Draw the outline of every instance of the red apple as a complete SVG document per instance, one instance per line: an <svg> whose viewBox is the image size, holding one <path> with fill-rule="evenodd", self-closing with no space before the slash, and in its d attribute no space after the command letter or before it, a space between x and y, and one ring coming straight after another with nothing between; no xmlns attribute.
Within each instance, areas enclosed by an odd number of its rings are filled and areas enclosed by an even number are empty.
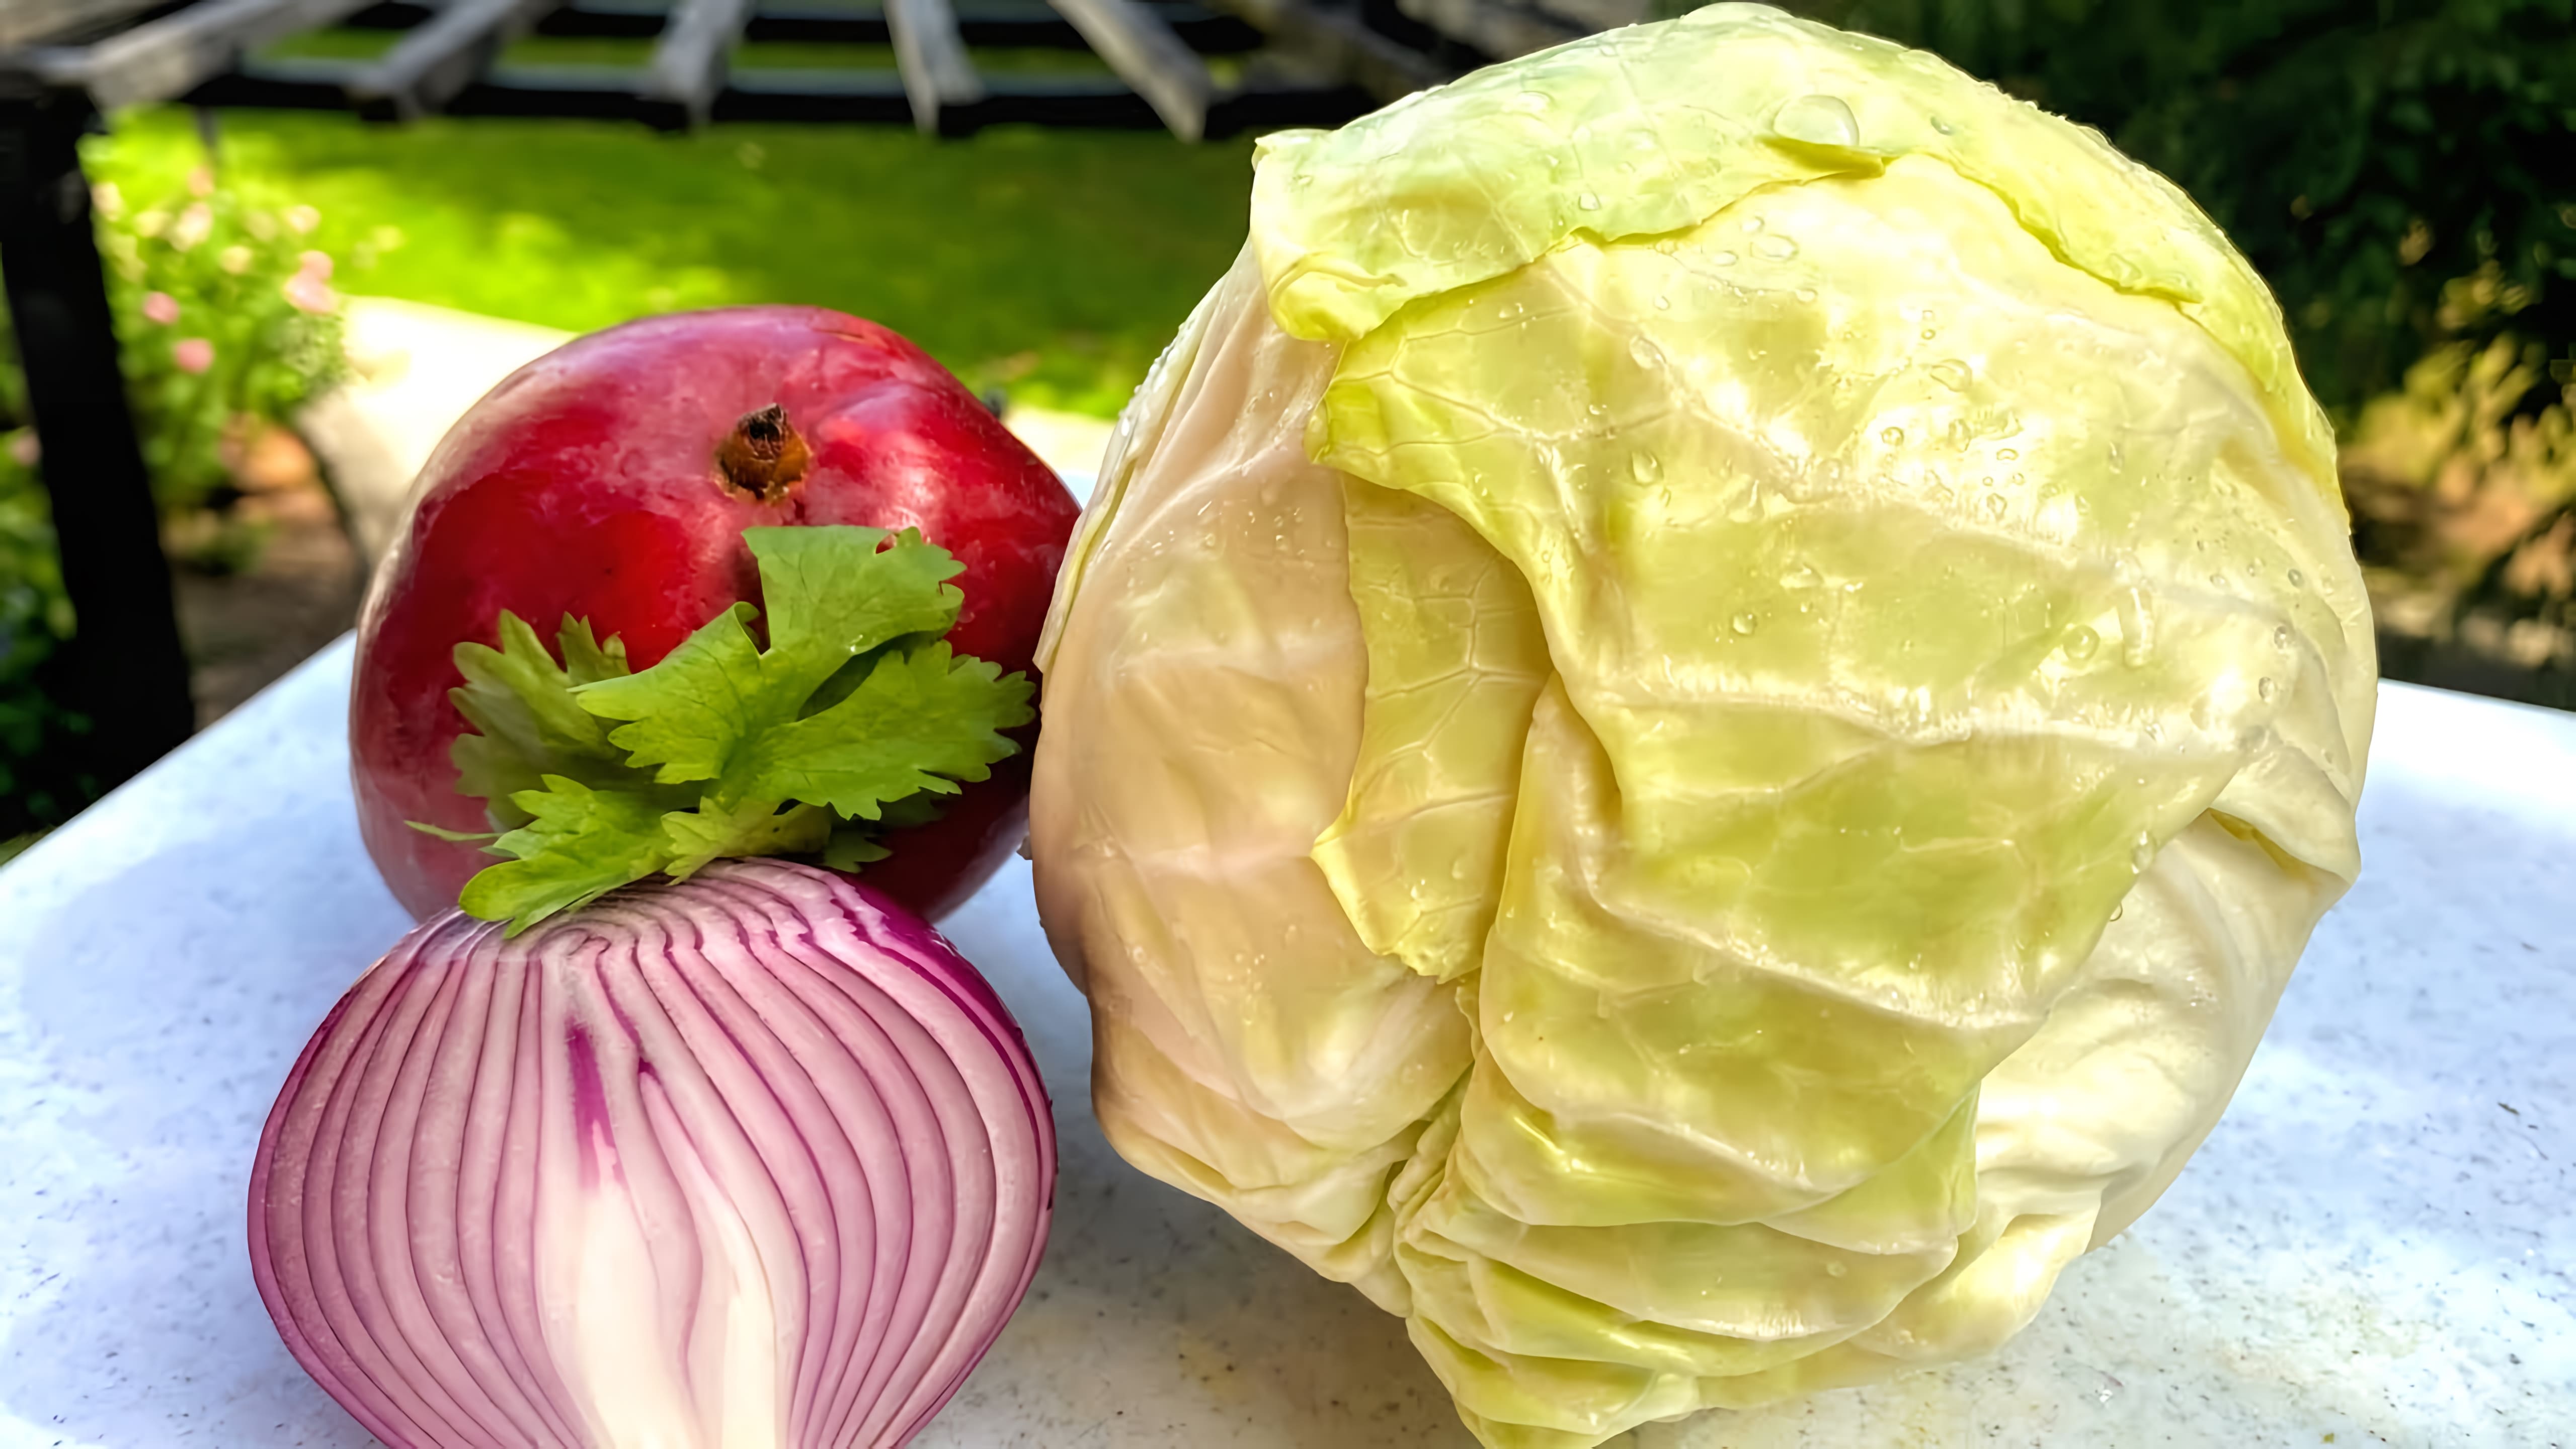
<svg viewBox="0 0 2576 1449"><path fill-rule="evenodd" d="M1064 485L957 380L896 333L858 318L819 308L768 306L654 317L581 338L519 371L478 402L441 441L416 484L408 516L374 582L360 624L350 722L353 777L363 840L396 897L419 918L453 907L464 881L492 860L477 848L410 829L413 820L463 832L487 829L482 801L459 794L449 748L467 725L446 694L462 681L451 655L459 642L494 643L503 609L531 622L548 640L567 613L623 640L633 667L646 668L730 604L759 598L754 563L740 535L751 525L847 524L916 529L962 562L963 610L949 639L957 651L1027 672L1077 507ZM931 919L971 895L1023 836L1032 727L1020 733L1023 749L954 799L938 822L885 836L893 857L866 868L866 880Z"/></svg>

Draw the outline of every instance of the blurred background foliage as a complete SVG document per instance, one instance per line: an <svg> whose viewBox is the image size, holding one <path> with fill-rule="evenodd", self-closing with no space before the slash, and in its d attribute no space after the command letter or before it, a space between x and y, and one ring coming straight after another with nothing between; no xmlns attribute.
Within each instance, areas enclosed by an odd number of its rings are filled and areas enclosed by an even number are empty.
<svg viewBox="0 0 2576 1449"><path fill-rule="evenodd" d="M1251 142L1181 146L1162 134L999 128L944 142L893 128L727 126L676 138L609 123L438 119L390 129L335 115L233 112L222 116L219 171L184 110L128 112L89 147L131 382L175 544L201 568L240 567L257 550L257 529L224 521L250 440L336 374L336 323L306 303L337 286L580 331L674 308L771 301L815 302L879 319L912 337L980 390L1008 389L1015 402L1108 416L1174 328L1243 242ZM1799 13L1930 49L2011 92L2089 126L2182 185L2233 237L2277 292L2307 377L2339 429L2358 542L2390 640L2465 641L2522 672L2516 692L2576 704L2576 699L2576 0L1788 0ZM29 766L78 723L44 702L42 662L71 623L56 578L14 379L0 367L0 837L78 805L83 787ZM814 63L815 56L744 49L741 64ZM309 49L362 43L328 31L292 43ZM212 349L202 371L177 349L193 337Z"/></svg>
<svg viewBox="0 0 2576 1449"><path fill-rule="evenodd" d="M673 137L614 122L432 119L393 129L330 114L226 112L220 123L223 179L264 206L312 205L323 218L313 242L345 262L350 289L584 332L660 311L740 303L811 302L873 318L905 333L978 388L1006 386L1023 402L1106 415L1115 412L1173 329L1243 243L1252 150L1248 138L1183 147L1164 133L993 128L962 140L936 141L896 127L730 125ZM129 113L87 152L92 171L138 194L164 192L204 159L186 112L166 108Z"/></svg>
<svg viewBox="0 0 2576 1449"><path fill-rule="evenodd" d="M171 553L185 567L212 573L236 572L254 564L270 525L259 509L245 506L245 461L263 431L291 426L294 410L345 373L331 257L304 240L319 219L307 208L266 209L248 203L201 164L159 181L138 209L115 180L97 186L94 213L131 404ZM55 702L46 676L77 621L62 584L40 471L44 444L30 424L6 314L0 314L0 843L61 820L95 793L67 747L87 723Z"/></svg>
<svg viewBox="0 0 2576 1449"><path fill-rule="evenodd" d="M250 204L233 188L218 186L213 169L199 166L154 204L136 209L112 179L96 186L96 213L128 383L157 500L167 516L216 504L233 479L244 427L290 424L295 409L346 375L331 255L305 241L320 219L311 207L264 208Z"/></svg>

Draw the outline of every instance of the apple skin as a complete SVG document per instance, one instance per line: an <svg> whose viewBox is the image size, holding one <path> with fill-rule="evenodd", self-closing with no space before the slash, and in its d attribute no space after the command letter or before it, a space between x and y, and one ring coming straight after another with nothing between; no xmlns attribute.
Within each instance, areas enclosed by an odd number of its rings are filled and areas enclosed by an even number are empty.
<svg viewBox="0 0 2576 1449"><path fill-rule="evenodd" d="M459 794L449 747L468 726L447 696L462 681L452 654L459 642L495 643L503 609L531 622L549 643L565 615L589 619L599 638L621 637L634 668L648 667L731 603L759 598L756 566L740 536L747 526L849 524L919 531L962 562L963 609L949 640L957 651L1027 672L1078 506L1064 485L955 378L895 332L853 316L813 307L759 306L659 316L583 337L519 370L479 401L439 443L414 486L406 518L374 579L360 620L350 715L352 775L363 840L394 895L419 919L453 907L463 883L492 857L408 827L415 820L462 832L488 829L481 800ZM1023 749L951 800L941 820L883 837L894 856L865 868L866 881L931 920L967 898L1024 838L1032 726L1014 733ZM806 474L769 502L726 481L715 460L741 418L775 404L811 451Z"/></svg>

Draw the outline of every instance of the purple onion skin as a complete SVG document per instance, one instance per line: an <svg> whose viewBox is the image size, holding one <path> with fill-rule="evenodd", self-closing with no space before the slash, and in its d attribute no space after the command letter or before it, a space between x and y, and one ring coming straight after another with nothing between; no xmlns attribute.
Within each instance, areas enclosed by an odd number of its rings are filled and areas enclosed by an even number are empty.
<svg viewBox="0 0 2576 1449"><path fill-rule="evenodd" d="M1050 1106L1019 1030L988 985L930 926L848 877L776 860L718 862L686 882L633 886L507 940L499 926L452 912L415 928L336 1004L292 1070L264 1129L250 1185L250 1250L258 1289L290 1351L326 1391L392 1449L893 1449L909 1440L951 1397L1024 1296L1046 1240L1056 1159Z"/></svg>

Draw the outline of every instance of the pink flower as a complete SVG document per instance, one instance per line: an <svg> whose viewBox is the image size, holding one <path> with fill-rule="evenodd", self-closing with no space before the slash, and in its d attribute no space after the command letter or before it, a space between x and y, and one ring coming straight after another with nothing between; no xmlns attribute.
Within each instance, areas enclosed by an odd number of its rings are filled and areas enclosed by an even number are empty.
<svg viewBox="0 0 2576 1449"><path fill-rule="evenodd" d="M11 458L22 467L32 467L36 465L41 455L38 435L34 429L26 427L9 436L8 451Z"/></svg>
<svg viewBox="0 0 2576 1449"><path fill-rule="evenodd" d="M192 170L187 177L187 187L191 194L200 198L210 196L215 188L215 178L212 169L203 165Z"/></svg>
<svg viewBox="0 0 2576 1449"><path fill-rule="evenodd" d="M214 351L212 342L203 338L186 338L173 345L173 360L180 369L191 374L203 374L213 365Z"/></svg>
<svg viewBox="0 0 2576 1449"><path fill-rule="evenodd" d="M187 251L206 239L212 230L213 220L210 208L203 201L192 204L181 213L169 234L170 245L181 251Z"/></svg>
<svg viewBox="0 0 2576 1449"><path fill-rule="evenodd" d="M166 326L175 322L181 314L180 304L166 292L154 291L147 294L141 309L145 318L153 323Z"/></svg>
<svg viewBox="0 0 2576 1449"><path fill-rule="evenodd" d="M299 255L299 274L309 275L318 281L328 281L333 274L333 261L329 254L318 250L308 250Z"/></svg>
<svg viewBox="0 0 2576 1449"><path fill-rule="evenodd" d="M326 281L310 272L299 272L283 285L282 292L291 305L301 311L315 315L326 315L335 310L339 300Z"/></svg>

